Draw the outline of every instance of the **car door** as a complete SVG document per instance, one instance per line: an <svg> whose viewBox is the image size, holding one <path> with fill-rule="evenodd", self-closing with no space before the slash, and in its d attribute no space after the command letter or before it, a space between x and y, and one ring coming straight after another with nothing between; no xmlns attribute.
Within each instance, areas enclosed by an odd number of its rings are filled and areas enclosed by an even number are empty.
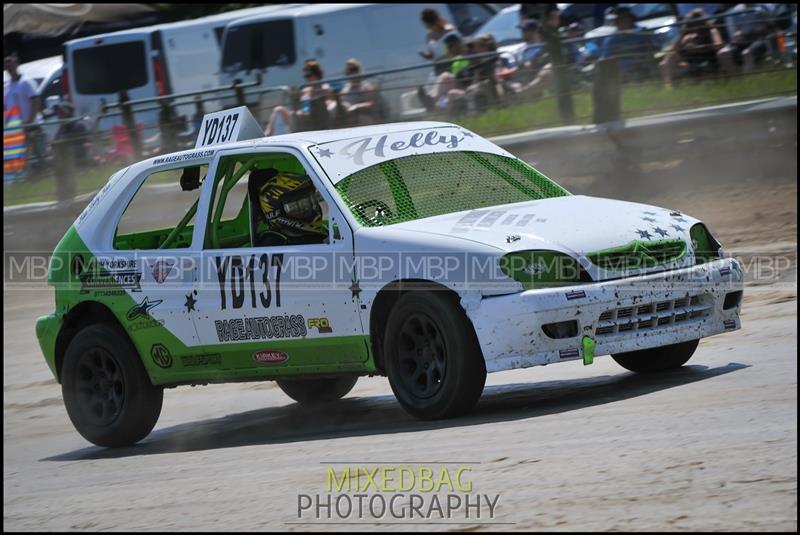
<svg viewBox="0 0 800 535"><path fill-rule="evenodd" d="M199 186L190 190L184 187L182 177L187 169L201 176L207 164L195 163L189 166L181 165L158 166L145 172L143 177L136 181L139 185L135 193L125 207L113 230L112 251L98 258L101 266L110 271L120 287L128 292L132 300L121 313L124 327L139 350L152 377L173 376L186 371L184 359L198 352L199 339L189 303L197 281L197 265L199 261L199 245L193 237L196 206L199 202Z"/></svg>
<svg viewBox="0 0 800 535"><path fill-rule="evenodd" d="M220 151L210 175L215 179L206 181L204 194L209 207L196 301L196 325L199 336L207 351L221 354L225 366L241 371L242 375L281 373L305 373L361 370L370 355L359 315L358 292L352 289L353 238L338 209L297 150L277 147L273 148ZM251 218L257 208L248 192L249 171L237 174L254 160L260 166L288 167L311 176L327 210L328 232L327 243L288 245L254 246L254 236L258 231Z"/></svg>

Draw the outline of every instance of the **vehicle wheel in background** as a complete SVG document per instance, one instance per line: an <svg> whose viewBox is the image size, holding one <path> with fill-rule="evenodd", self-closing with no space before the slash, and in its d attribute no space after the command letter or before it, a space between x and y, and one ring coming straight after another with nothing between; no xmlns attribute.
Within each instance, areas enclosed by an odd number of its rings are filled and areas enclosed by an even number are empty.
<svg viewBox="0 0 800 535"><path fill-rule="evenodd" d="M611 355L615 361L628 370L641 373L654 373L678 368L685 364L692 356L699 344L699 339L686 342L648 349Z"/></svg>
<svg viewBox="0 0 800 535"><path fill-rule="evenodd" d="M394 394L405 410L417 418L428 420L452 417L465 413L473 408L482 394L486 376L485 362L472 326L463 310L451 295L442 291L410 291L399 298L388 318L384 346L385 368Z"/></svg>
<svg viewBox="0 0 800 535"><path fill-rule="evenodd" d="M152 384L138 354L127 339L126 335L113 326L105 324L95 324L82 329L73 339L66 350L61 378L63 399L70 419L78 432L87 440L99 446L116 447L132 445L148 435L155 425L161 412L163 397L163 389Z"/></svg>
<svg viewBox="0 0 800 535"><path fill-rule="evenodd" d="M303 404L312 404L325 403L335 401L343 397L352 390L358 379L358 375L347 375L339 377L333 378L309 379L305 380L301 379L285 379L277 380L277 384L285 394L297 402Z"/></svg>

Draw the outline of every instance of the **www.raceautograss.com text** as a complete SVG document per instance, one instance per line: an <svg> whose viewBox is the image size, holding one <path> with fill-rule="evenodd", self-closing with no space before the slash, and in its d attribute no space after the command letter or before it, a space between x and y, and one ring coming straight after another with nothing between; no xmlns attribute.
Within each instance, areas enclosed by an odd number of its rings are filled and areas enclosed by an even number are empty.
<svg viewBox="0 0 800 535"><path fill-rule="evenodd" d="M426 465L384 465L380 466L329 467L325 471L325 492L316 494L299 494L297 504L297 518L307 520L353 520L376 519L380 520L495 519L500 498L499 494L490 495L476 492L470 474L472 470L469 466L442 466L437 468Z"/></svg>

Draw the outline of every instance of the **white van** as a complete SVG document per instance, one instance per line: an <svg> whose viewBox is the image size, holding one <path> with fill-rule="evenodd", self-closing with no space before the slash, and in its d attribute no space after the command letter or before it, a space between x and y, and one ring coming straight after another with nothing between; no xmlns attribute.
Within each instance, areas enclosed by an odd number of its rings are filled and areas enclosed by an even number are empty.
<svg viewBox="0 0 800 535"><path fill-rule="evenodd" d="M356 58L367 72L424 64L419 52L425 49L426 30L420 21L421 10L431 6L457 27L462 34L468 35L494 15L496 8L485 4L319 4L299 7L289 7L275 13L244 18L228 24L223 37L220 85L228 85L237 79L245 83L252 82L260 76L264 87L303 85L302 66L307 59L317 59L322 66L326 78L343 76L346 60ZM409 86L424 83L430 73L430 68L383 75L377 78L382 90L382 96L392 115L398 115L400 93L408 91ZM386 92L386 88L400 86L404 89ZM260 102L247 100L249 105L258 106Z"/></svg>
<svg viewBox="0 0 800 535"><path fill-rule="evenodd" d="M233 11L197 19L126 30L68 41L64 46L64 60L66 68L65 96L72 101L78 114L96 116L103 105L117 102L120 91L126 91L132 100L212 88L217 86L220 51L219 43L226 24L241 17L277 11L285 6L268 6ZM136 113L136 120L146 126L157 124L158 112ZM102 124L101 130L121 121L119 116ZM178 113L192 113L191 104L179 108Z"/></svg>

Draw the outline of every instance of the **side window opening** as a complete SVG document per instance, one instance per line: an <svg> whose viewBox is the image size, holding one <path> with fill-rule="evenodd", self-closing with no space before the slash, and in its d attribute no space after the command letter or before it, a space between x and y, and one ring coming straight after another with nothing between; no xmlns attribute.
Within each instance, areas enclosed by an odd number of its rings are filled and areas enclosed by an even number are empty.
<svg viewBox="0 0 800 535"><path fill-rule="evenodd" d="M156 172L149 175L143 182L129 203L117 225L113 245L115 250L164 249L173 249L188 248L191 244L195 218L199 199L200 187L208 169L208 165L202 165Z"/></svg>
<svg viewBox="0 0 800 535"><path fill-rule="evenodd" d="M316 188L300 162L291 154L271 153L258 155L247 154L225 157L220 160L212 191L213 205L209 212L204 247L208 249L329 243L328 206Z"/></svg>

